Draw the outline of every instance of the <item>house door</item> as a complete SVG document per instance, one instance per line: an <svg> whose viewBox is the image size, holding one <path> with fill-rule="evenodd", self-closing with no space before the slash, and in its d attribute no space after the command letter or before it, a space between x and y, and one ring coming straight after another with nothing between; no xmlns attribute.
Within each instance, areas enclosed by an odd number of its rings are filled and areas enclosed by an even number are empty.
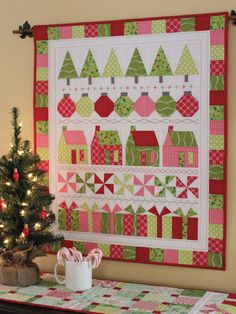
<svg viewBox="0 0 236 314"><path fill-rule="evenodd" d="M180 167L184 167L185 165L185 153L183 152L179 152L178 155L178 166Z"/></svg>
<svg viewBox="0 0 236 314"><path fill-rule="evenodd" d="M72 164L76 164L77 162L77 157L76 150L71 150L71 162Z"/></svg>
<svg viewBox="0 0 236 314"><path fill-rule="evenodd" d="M105 150L105 163L106 165L110 165L110 151L109 150Z"/></svg>

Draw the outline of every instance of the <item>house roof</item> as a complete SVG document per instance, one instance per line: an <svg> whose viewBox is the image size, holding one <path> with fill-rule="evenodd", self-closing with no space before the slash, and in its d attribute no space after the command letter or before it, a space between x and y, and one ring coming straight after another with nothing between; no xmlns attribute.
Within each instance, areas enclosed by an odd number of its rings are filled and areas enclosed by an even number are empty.
<svg viewBox="0 0 236 314"><path fill-rule="evenodd" d="M63 132L65 140L67 145L87 145L87 142L83 131L79 130L68 130Z"/></svg>
<svg viewBox="0 0 236 314"><path fill-rule="evenodd" d="M173 146L188 147L196 147L198 146L193 132L191 131L171 131L170 133L169 131L170 138Z"/></svg>
<svg viewBox="0 0 236 314"><path fill-rule="evenodd" d="M131 131L131 133L133 137L134 142L136 146L154 146L159 147L159 144L154 131L148 131L144 130L146 131Z"/></svg>
<svg viewBox="0 0 236 314"><path fill-rule="evenodd" d="M98 137L99 144L104 146L107 145L121 145L120 137L119 136L118 131L112 130L104 131L104 130L102 131L96 131L96 133Z"/></svg>

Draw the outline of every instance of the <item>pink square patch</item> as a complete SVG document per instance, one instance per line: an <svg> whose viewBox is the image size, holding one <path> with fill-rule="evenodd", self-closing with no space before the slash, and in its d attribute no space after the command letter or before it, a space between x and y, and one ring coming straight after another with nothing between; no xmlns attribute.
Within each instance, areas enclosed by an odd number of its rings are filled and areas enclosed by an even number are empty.
<svg viewBox="0 0 236 314"><path fill-rule="evenodd" d="M46 54L39 54L38 56L37 54L36 62L36 66L39 67L48 67L48 55Z"/></svg>
<svg viewBox="0 0 236 314"><path fill-rule="evenodd" d="M60 27L61 40L62 39L68 39L72 38L72 27L70 26L66 26L64 27Z"/></svg>
<svg viewBox="0 0 236 314"><path fill-rule="evenodd" d="M138 34L150 34L151 32L151 21L140 21L142 22L138 22Z"/></svg>
<svg viewBox="0 0 236 314"><path fill-rule="evenodd" d="M213 45L223 45L224 43L224 30L213 30L211 31L210 32L210 44Z"/></svg>
<svg viewBox="0 0 236 314"><path fill-rule="evenodd" d="M177 264L178 262L178 252L177 250L173 250L167 249L165 250L164 251L164 262L166 263Z"/></svg>
<svg viewBox="0 0 236 314"><path fill-rule="evenodd" d="M137 308L145 310L149 310L153 311L156 307L157 309L158 304L156 303L147 302L141 301L139 301L135 303L132 306L133 308Z"/></svg>
<svg viewBox="0 0 236 314"><path fill-rule="evenodd" d="M209 223L212 224L223 224L224 220L224 212L222 210L214 209L210 209L209 212Z"/></svg>
<svg viewBox="0 0 236 314"><path fill-rule="evenodd" d="M97 248L97 244L95 243L91 243L87 242L85 245L86 250L86 254L88 254L92 249L96 249Z"/></svg>

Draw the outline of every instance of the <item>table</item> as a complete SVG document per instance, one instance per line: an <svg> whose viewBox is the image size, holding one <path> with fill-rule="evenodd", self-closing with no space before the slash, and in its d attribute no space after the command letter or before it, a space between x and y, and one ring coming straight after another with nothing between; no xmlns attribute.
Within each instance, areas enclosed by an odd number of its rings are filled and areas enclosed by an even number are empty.
<svg viewBox="0 0 236 314"><path fill-rule="evenodd" d="M79 313L96 313L117 314L121 313L132 314L159 314L163 313L167 314L204 313L220 313L227 314L236 313L236 294L232 294L199 290L195 290L138 284L110 281L93 280L93 287L87 291L81 292L74 292L67 289L63 286L56 283L52 274L43 274L40 284L27 287L12 287L0 285L0 314L7 314L13 313L22 314L36 313L45 314L63 314L72 312Z"/></svg>

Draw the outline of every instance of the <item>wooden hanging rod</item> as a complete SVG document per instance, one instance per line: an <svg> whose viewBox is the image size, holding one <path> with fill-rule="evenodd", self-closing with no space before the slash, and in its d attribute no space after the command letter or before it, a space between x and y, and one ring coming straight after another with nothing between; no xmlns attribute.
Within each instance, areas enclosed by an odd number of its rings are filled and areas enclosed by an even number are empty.
<svg viewBox="0 0 236 314"><path fill-rule="evenodd" d="M22 39L26 38L27 36L29 37L33 37L33 29L28 22L27 20L21 27L20 25L18 30L13 30L12 33L15 34L19 34ZM231 24L236 25L236 12L233 10L231 10L231 12L228 18L230 22L231 20L232 22L233 23Z"/></svg>

